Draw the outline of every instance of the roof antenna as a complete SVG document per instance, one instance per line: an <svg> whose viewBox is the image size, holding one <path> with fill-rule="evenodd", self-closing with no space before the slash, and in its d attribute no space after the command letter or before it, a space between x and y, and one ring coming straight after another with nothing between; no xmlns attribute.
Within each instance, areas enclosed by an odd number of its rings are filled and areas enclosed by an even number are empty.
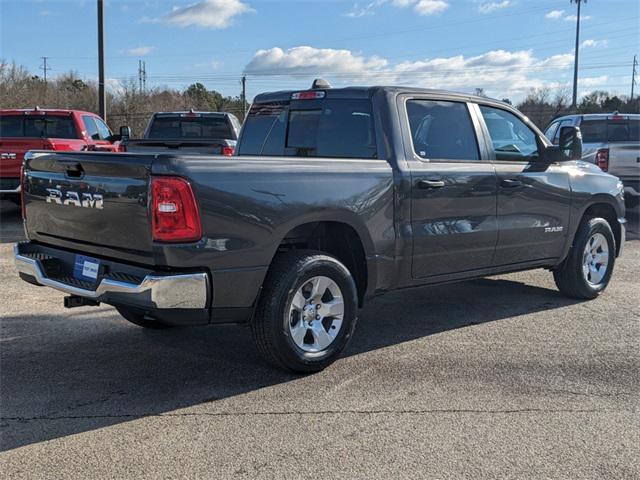
<svg viewBox="0 0 640 480"><path fill-rule="evenodd" d="M327 89L331 88L331 86L329 82L321 78L318 78L313 81L311 89Z"/></svg>

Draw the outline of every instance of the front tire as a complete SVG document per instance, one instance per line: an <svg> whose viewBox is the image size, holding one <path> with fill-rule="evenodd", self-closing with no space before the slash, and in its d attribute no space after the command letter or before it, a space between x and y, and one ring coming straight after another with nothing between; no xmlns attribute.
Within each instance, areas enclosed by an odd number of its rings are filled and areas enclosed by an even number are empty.
<svg viewBox="0 0 640 480"><path fill-rule="evenodd" d="M611 227L605 219L596 217L585 217L577 231L572 247L566 259L553 273L555 282L559 290L564 294L570 297L582 299L594 299L605 290L609 282L614 268L616 247L615 240Z"/></svg>
<svg viewBox="0 0 640 480"><path fill-rule="evenodd" d="M251 323L252 332L257 348L266 360L278 367L291 371L305 373L320 371L332 363L346 347L354 331L357 319L357 289L351 273L338 259L322 252L307 250L292 250L278 255L269 269L254 317Z"/></svg>

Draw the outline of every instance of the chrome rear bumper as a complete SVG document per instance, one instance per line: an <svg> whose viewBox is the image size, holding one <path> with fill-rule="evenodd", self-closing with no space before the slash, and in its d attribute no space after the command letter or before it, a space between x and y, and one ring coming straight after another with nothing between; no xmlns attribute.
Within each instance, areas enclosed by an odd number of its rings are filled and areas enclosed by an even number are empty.
<svg viewBox="0 0 640 480"><path fill-rule="evenodd" d="M18 243L14 247L15 262L18 272L33 278L37 284L50 287L66 293L90 299L98 302L135 305L144 308L167 309L206 309L209 289L209 282L207 273L174 274L176 275L150 274L143 277L141 283L131 283L106 277L97 284L95 290L79 287L47 276L39 259L21 254L21 245L26 245Z"/></svg>

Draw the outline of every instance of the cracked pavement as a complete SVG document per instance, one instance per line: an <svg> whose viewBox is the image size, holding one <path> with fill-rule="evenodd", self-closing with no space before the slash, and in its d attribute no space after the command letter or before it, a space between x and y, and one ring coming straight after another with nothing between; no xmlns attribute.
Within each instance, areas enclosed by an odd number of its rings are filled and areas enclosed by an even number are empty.
<svg viewBox="0 0 640 480"><path fill-rule="evenodd" d="M407 290L374 299L362 310L354 338L346 355L325 371L308 377L286 374L266 366L257 355L246 328L230 326L148 331L127 323L109 306L63 309L61 293L28 285L16 277L9 243L22 237L18 210L2 204L0 256L0 470L5 478L361 478L568 478L639 478L640 405L640 246L637 217L632 217L629 238L607 293L593 302L579 302L558 295L549 272L538 270L437 287Z"/></svg>

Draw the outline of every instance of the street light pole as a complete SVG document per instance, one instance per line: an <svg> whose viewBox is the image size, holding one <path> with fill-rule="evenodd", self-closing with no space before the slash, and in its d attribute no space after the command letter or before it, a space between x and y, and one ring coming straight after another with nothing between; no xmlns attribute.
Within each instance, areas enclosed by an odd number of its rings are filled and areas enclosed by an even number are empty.
<svg viewBox="0 0 640 480"><path fill-rule="evenodd" d="M572 108L576 110L577 104L577 95L578 75L579 53L579 43L581 8L581 3L584 1L586 4L586 0L571 0L571 3L577 3L576 38L575 43L574 66L573 94L572 101Z"/></svg>
<svg viewBox="0 0 640 480"><path fill-rule="evenodd" d="M103 0L97 0L98 35L98 66L99 70L98 75L98 92L99 114L106 122L106 107L105 84L104 59L104 7Z"/></svg>

